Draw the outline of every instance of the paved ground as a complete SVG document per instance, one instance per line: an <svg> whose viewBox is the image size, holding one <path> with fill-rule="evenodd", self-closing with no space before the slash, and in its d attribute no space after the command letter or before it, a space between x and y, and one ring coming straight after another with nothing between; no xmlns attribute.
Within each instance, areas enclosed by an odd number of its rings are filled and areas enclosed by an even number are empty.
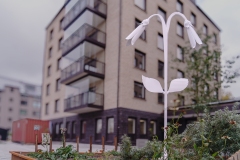
<svg viewBox="0 0 240 160"><path fill-rule="evenodd" d="M3 142L4 141L0 142L0 160L11 160L11 156L9 152L10 151L34 151L35 147L34 145L24 145L16 143L14 143L9 141ZM85 152L89 150L89 144L79 144L79 151L81 152ZM92 148L93 148L93 152L101 150L102 145L93 145ZM61 145L61 143L59 142L53 142L53 149L59 148ZM113 150L114 148L114 146L107 146L106 144L105 149L108 150ZM76 143L72 143L68 142L67 143L66 145L70 145L70 144L76 147ZM39 145L38 149L45 149L40 145Z"/></svg>

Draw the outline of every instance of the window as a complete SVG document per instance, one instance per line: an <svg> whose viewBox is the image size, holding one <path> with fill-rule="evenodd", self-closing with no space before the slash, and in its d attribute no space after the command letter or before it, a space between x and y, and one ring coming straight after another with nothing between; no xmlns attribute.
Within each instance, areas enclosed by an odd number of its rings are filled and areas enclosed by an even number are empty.
<svg viewBox="0 0 240 160"><path fill-rule="evenodd" d="M82 121L81 130L82 128L81 133L84 134L86 133L86 121Z"/></svg>
<svg viewBox="0 0 240 160"><path fill-rule="evenodd" d="M218 82L218 72L216 70L213 74L214 78L214 80L217 80Z"/></svg>
<svg viewBox="0 0 240 160"><path fill-rule="evenodd" d="M55 124L55 133L58 134L59 134L59 124Z"/></svg>
<svg viewBox="0 0 240 160"><path fill-rule="evenodd" d="M144 30L140 37L140 39L147 41L146 40L146 30ZM135 28L137 28L141 23L141 21L137 19L135 19Z"/></svg>
<svg viewBox="0 0 240 160"><path fill-rule="evenodd" d="M58 45L58 49L60 50L62 48L63 38L62 36L59 40Z"/></svg>
<svg viewBox="0 0 240 160"><path fill-rule="evenodd" d="M158 103L163 104L164 104L164 94L162 93L158 93Z"/></svg>
<svg viewBox="0 0 240 160"><path fill-rule="evenodd" d="M162 61L158 61L158 76L164 78L164 63Z"/></svg>
<svg viewBox="0 0 240 160"><path fill-rule="evenodd" d="M49 105L50 104L46 103L45 108L45 115L48 115L49 111Z"/></svg>
<svg viewBox="0 0 240 160"><path fill-rule="evenodd" d="M140 9L145 10L146 10L146 0L134 0L135 5L139 7Z"/></svg>
<svg viewBox="0 0 240 160"><path fill-rule="evenodd" d="M156 122L154 121L150 121L150 134L152 135L156 135Z"/></svg>
<svg viewBox="0 0 240 160"><path fill-rule="evenodd" d="M128 134L135 134L135 119L131 118L128 118Z"/></svg>
<svg viewBox="0 0 240 160"><path fill-rule="evenodd" d="M9 112L12 112L12 108L9 108Z"/></svg>
<svg viewBox="0 0 240 160"><path fill-rule="evenodd" d="M10 98L9 101L12 102L13 102L13 98Z"/></svg>
<svg viewBox="0 0 240 160"><path fill-rule="evenodd" d="M34 101L33 104L33 108L40 108L41 107L41 103L38 101Z"/></svg>
<svg viewBox="0 0 240 160"><path fill-rule="evenodd" d="M56 80L56 91L59 91L60 89L60 85L61 87L60 82L60 78Z"/></svg>
<svg viewBox="0 0 240 160"><path fill-rule="evenodd" d="M146 120L140 119L140 133L141 135L145 135L146 133L146 126L147 128L146 124Z"/></svg>
<svg viewBox="0 0 240 160"><path fill-rule="evenodd" d="M184 72L183 72L179 70L177 72L177 78L184 78Z"/></svg>
<svg viewBox="0 0 240 160"><path fill-rule="evenodd" d="M162 8L158 7L158 14L160 14L162 16L165 21L166 21L166 10L165 12ZM158 20L161 21L159 17L158 16Z"/></svg>
<svg viewBox="0 0 240 160"><path fill-rule="evenodd" d="M57 61L57 72L60 68L60 65L61 59L60 57Z"/></svg>
<svg viewBox="0 0 240 160"><path fill-rule="evenodd" d="M52 46L49 50L48 57L49 58L53 57L52 56Z"/></svg>
<svg viewBox="0 0 240 160"><path fill-rule="evenodd" d="M215 89L214 94L214 99L218 100L218 89Z"/></svg>
<svg viewBox="0 0 240 160"><path fill-rule="evenodd" d="M8 121L11 122L12 120L12 118L8 118Z"/></svg>
<svg viewBox="0 0 240 160"><path fill-rule="evenodd" d="M159 33L158 36L157 42L158 44L157 45L159 49L164 50L164 44L163 39L163 35Z"/></svg>
<svg viewBox="0 0 240 160"><path fill-rule="evenodd" d="M145 54L137 50L135 50L135 58L134 65L137 69L138 68L142 70L145 70Z"/></svg>
<svg viewBox="0 0 240 160"><path fill-rule="evenodd" d="M50 32L50 34L49 39L52 40L53 36L53 28Z"/></svg>
<svg viewBox="0 0 240 160"><path fill-rule="evenodd" d="M38 117L39 116L39 112L33 111L33 116L37 116Z"/></svg>
<svg viewBox="0 0 240 160"><path fill-rule="evenodd" d="M134 97L141 98L145 98L145 91L144 87L142 83L134 82Z"/></svg>
<svg viewBox="0 0 240 160"><path fill-rule="evenodd" d="M191 13L190 20L192 24L192 25L196 27L196 15L193 13Z"/></svg>
<svg viewBox="0 0 240 160"><path fill-rule="evenodd" d="M178 45L177 48L177 55L178 61L179 59L182 63L184 60L183 50L182 47Z"/></svg>
<svg viewBox="0 0 240 160"><path fill-rule="evenodd" d="M51 65L49 65L47 71L47 76L49 77L51 74Z"/></svg>
<svg viewBox="0 0 240 160"><path fill-rule="evenodd" d="M204 23L203 29L203 33L204 35L208 35L208 28Z"/></svg>
<svg viewBox="0 0 240 160"><path fill-rule="evenodd" d="M55 101L55 113L58 112L59 112L60 104L60 103L59 99Z"/></svg>
<svg viewBox="0 0 240 160"><path fill-rule="evenodd" d="M70 122L67 122L66 125L66 133L69 134L70 134L70 128L71 130L70 126Z"/></svg>
<svg viewBox="0 0 240 160"><path fill-rule="evenodd" d="M182 2L178 0L176 4L176 10L179 12L183 13L183 3Z"/></svg>
<svg viewBox="0 0 240 160"><path fill-rule="evenodd" d="M214 33L213 36L213 41L217 46L217 41L218 43L217 38L217 34Z"/></svg>
<svg viewBox="0 0 240 160"><path fill-rule="evenodd" d="M178 95L178 98L180 102L179 101L179 106L184 106L185 104L185 97L181 95Z"/></svg>
<svg viewBox="0 0 240 160"><path fill-rule="evenodd" d="M75 134L76 134L76 122L74 120L72 123L72 133Z"/></svg>
<svg viewBox="0 0 240 160"><path fill-rule="evenodd" d="M110 134L114 133L114 118L112 117L113 118L108 118L108 127L107 125L108 129L107 127L107 133Z"/></svg>
<svg viewBox="0 0 240 160"><path fill-rule="evenodd" d="M63 24L64 16L60 21L59 30L62 30L63 26Z"/></svg>
<svg viewBox="0 0 240 160"><path fill-rule="evenodd" d="M11 87L10 90L12 92L14 92L14 88Z"/></svg>
<svg viewBox="0 0 240 160"><path fill-rule="evenodd" d="M27 111L22 109L20 109L20 115L25 115L23 116L27 115Z"/></svg>
<svg viewBox="0 0 240 160"><path fill-rule="evenodd" d="M25 100L21 100L21 105L27 105L27 101Z"/></svg>
<svg viewBox="0 0 240 160"><path fill-rule="evenodd" d="M213 55L214 53L214 61L217 62L218 62L218 55L217 51L214 51Z"/></svg>
<svg viewBox="0 0 240 160"><path fill-rule="evenodd" d="M46 88L46 95L49 95L50 93L50 84L48 84Z"/></svg>
<svg viewBox="0 0 240 160"><path fill-rule="evenodd" d="M192 88L195 89L196 89L196 83L195 78L192 78Z"/></svg>
<svg viewBox="0 0 240 160"><path fill-rule="evenodd" d="M192 104L196 104L197 103L196 100L192 99Z"/></svg>
<svg viewBox="0 0 240 160"><path fill-rule="evenodd" d="M183 25L178 22L177 25L177 35L183 38L184 38L184 30Z"/></svg>
<svg viewBox="0 0 240 160"><path fill-rule="evenodd" d="M102 119L97 119L96 124L96 132L97 134L101 134L102 130Z"/></svg>
<svg viewBox="0 0 240 160"><path fill-rule="evenodd" d="M207 94L209 93L209 88L208 84L205 84L204 89L204 93Z"/></svg>

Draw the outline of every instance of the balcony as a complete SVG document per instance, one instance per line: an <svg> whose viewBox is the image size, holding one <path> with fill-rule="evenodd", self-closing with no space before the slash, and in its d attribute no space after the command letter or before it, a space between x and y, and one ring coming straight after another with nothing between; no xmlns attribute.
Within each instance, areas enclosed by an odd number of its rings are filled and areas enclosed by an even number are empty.
<svg viewBox="0 0 240 160"><path fill-rule="evenodd" d="M89 92L82 93L78 95L70 97L66 99L65 98L64 106L64 110L65 112L78 113L85 113L89 112L98 111L103 109L103 94L101 94L89 91Z"/></svg>
<svg viewBox="0 0 240 160"><path fill-rule="evenodd" d="M106 36L106 34L98 29L93 27L88 24L84 23L86 24L83 25L77 30L68 38L64 41L61 47L62 51L62 56L64 56L71 51L80 44L84 41L88 41L89 42L97 45L101 47L105 48Z"/></svg>
<svg viewBox="0 0 240 160"><path fill-rule="evenodd" d="M103 18L106 18L107 10L107 5L103 2L99 0L81 0L77 2L68 13L66 13L65 17L62 24L62 27L64 30L69 26L87 9L100 16Z"/></svg>
<svg viewBox="0 0 240 160"><path fill-rule="evenodd" d="M93 75L91 76L97 77L102 79L104 78L105 70L105 64L102 62L98 61L95 59L89 58L85 56L83 56L73 63L64 69L62 70L61 77L61 83L68 84L79 79L88 75Z"/></svg>

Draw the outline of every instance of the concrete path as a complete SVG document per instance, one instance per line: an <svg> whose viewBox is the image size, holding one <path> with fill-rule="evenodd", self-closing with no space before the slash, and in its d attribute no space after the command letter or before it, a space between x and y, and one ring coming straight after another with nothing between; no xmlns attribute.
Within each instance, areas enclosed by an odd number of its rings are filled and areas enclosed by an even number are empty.
<svg viewBox="0 0 240 160"><path fill-rule="evenodd" d="M0 160L11 160L11 153L10 155L9 151L30 151L30 152L34 151L35 147L35 146L31 144L32 145L24 145L16 143L14 143L9 141L3 142L4 141L0 142ZM79 151L82 152L87 152L89 149L89 144L79 144ZM93 151L94 152L98 151L102 149L102 146L100 145L92 145ZM53 142L53 148L54 150L62 146L63 145L59 142ZM106 145L105 148L106 151L113 150L114 148L114 146L110 146ZM72 146L76 147L76 143L67 142L66 145L74 145ZM38 148L44 150L43 146L39 145Z"/></svg>

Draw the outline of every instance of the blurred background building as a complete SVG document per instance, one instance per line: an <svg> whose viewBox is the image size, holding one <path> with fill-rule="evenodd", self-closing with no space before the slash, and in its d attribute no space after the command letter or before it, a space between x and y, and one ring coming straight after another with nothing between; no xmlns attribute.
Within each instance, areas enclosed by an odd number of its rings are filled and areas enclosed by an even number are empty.
<svg viewBox="0 0 240 160"><path fill-rule="evenodd" d="M67 132L66 136L68 141L75 141L75 136L80 136L80 142L85 143L89 143L89 137L93 135L94 143L101 143L101 136L106 136L106 144L112 144L114 135L120 138L124 133L131 137L134 144L138 138L148 139L155 135L162 137L163 133L160 128L163 127L163 95L146 92L142 83L141 76L144 75L157 79L163 84L164 80L163 73L164 60L163 53L163 40L161 23L158 18L152 19L150 24L135 45L127 47L125 37L133 31L142 21L151 15L157 13L161 14L166 19L172 13L177 11L183 13L192 23L196 30L200 32L203 36L215 34L215 45L220 47L220 30L212 20L197 6L193 0L148 0L120 0L116 1L96 0L72 0L66 2L47 27L46 29L45 52L44 57L42 99L41 119L46 120L51 120L52 126L53 141L62 139L58 128L67 127ZM169 73L169 83L172 79L179 78L183 78L185 74L184 71L185 66L183 52L182 48L187 44L188 39L187 34L184 28L184 20L180 17L174 17L172 20L169 35ZM181 94L169 94L169 100L179 98L181 106L191 102L187 95ZM176 57L182 64L177 66L173 61Z"/></svg>
<svg viewBox="0 0 240 160"><path fill-rule="evenodd" d="M20 81L0 76L0 128L4 129L8 129L11 133L12 123L12 122L20 119L27 118L40 119L41 97L41 86L39 86Z"/></svg>

